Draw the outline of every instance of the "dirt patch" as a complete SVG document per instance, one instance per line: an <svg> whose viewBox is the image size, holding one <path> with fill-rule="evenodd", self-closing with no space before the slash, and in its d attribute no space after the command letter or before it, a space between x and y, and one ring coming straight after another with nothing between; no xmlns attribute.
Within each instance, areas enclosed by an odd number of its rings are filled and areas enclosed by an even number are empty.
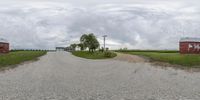
<svg viewBox="0 0 200 100"><path fill-rule="evenodd" d="M198 66L196 67L191 67L193 68L189 67L180 65L172 64L166 62L156 61L144 56L131 55L129 54L117 53L117 57L113 58L116 60L123 61L125 61L133 63L150 63L152 66L157 67L164 69L168 68L168 67L178 70L183 70L187 72L192 72L190 73L195 72L200 72L200 68Z"/></svg>
<svg viewBox="0 0 200 100"><path fill-rule="evenodd" d="M148 60L142 57L136 55L132 55L128 54L117 53L117 57L113 58L116 60L122 61L126 61L130 62L137 63L147 62Z"/></svg>

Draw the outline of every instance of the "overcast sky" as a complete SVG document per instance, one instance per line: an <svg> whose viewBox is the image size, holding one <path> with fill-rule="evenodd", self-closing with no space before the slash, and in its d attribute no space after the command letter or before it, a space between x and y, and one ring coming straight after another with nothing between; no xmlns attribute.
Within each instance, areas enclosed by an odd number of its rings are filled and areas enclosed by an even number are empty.
<svg viewBox="0 0 200 100"><path fill-rule="evenodd" d="M108 36L106 45L113 49L123 48L126 47L130 49L178 49L178 42L181 37L200 37L200 0L103 0L105 1L99 0L0 0L0 37L6 39L11 45L11 49L20 49L24 48L31 49L52 49L56 46L66 46L72 43L79 43L79 37L84 33L94 33L102 44L102 35L107 34Z"/></svg>

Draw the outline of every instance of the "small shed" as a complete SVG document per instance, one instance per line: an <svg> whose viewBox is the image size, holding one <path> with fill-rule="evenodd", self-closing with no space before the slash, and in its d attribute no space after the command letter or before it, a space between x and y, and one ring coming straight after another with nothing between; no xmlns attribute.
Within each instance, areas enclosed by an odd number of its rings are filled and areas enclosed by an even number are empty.
<svg viewBox="0 0 200 100"><path fill-rule="evenodd" d="M187 37L185 38L181 38L179 43L180 53L183 54L200 54L200 38L191 38Z"/></svg>
<svg viewBox="0 0 200 100"><path fill-rule="evenodd" d="M9 53L9 43L5 42L0 42L0 53Z"/></svg>

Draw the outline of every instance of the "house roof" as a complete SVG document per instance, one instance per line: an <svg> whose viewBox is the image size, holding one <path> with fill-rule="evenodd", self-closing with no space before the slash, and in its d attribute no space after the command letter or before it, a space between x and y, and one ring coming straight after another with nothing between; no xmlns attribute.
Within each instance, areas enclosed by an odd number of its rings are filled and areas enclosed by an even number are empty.
<svg viewBox="0 0 200 100"><path fill-rule="evenodd" d="M181 38L180 41L181 42L200 42L200 38L195 38L197 37L193 38L189 37L183 37L185 38Z"/></svg>

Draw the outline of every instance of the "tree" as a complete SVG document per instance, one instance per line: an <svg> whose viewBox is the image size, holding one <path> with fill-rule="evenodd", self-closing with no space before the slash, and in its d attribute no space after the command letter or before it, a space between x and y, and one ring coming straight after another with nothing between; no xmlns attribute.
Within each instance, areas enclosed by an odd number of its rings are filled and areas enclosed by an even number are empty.
<svg viewBox="0 0 200 100"><path fill-rule="evenodd" d="M95 34L91 33L89 34L83 34L80 39L80 41L83 45L84 47L88 47L89 48L89 52L94 52L99 46L100 45L97 39L94 35Z"/></svg>
<svg viewBox="0 0 200 100"><path fill-rule="evenodd" d="M78 44L71 44L70 46L74 51L76 49L77 45Z"/></svg>
<svg viewBox="0 0 200 100"><path fill-rule="evenodd" d="M78 48L79 46L81 50L85 50L85 47L83 43L79 43L78 46Z"/></svg>

